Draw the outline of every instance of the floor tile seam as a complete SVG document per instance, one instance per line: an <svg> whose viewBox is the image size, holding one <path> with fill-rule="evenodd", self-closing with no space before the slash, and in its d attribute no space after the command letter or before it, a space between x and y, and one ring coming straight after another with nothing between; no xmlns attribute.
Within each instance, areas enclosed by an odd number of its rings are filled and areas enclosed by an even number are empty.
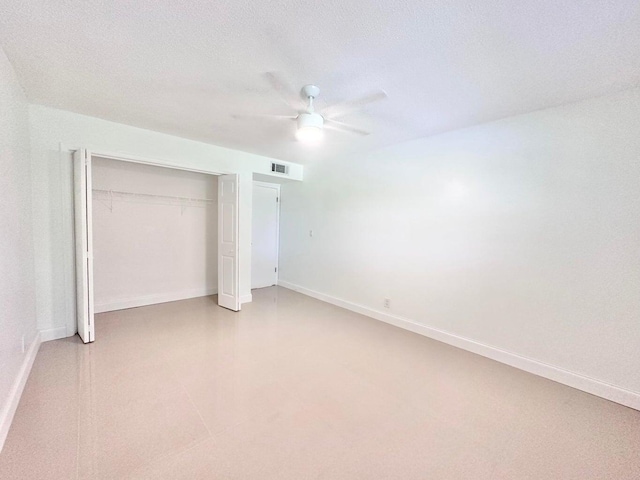
<svg viewBox="0 0 640 480"><path fill-rule="evenodd" d="M133 471L136 471L144 469L163 458L170 458L194 447L198 444L212 438L208 433L208 430L205 424L206 435L200 438L196 438L188 442L184 445L176 449L163 452L161 451L145 459L139 455L136 457L140 459L144 462ZM93 468L92 475L101 473L96 469L97 465L92 462ZM79 472L80 463L78 463L78 472L77 479L81 478Z"/></svg>
<svg viewBox="0 0 640 480"><path fill-rule="evenodd" d="M252 417L245 420L239 421L227 426L212 433L211 438L216 442L221 442L230 435L233 431L242 426L246 424L254 422L256 416L252 416Z"/></svg>
<svg viewBox="0 0 640 480"><path fill-rule="evenodd" d="M461 435L479 448L488 453L495 454L501 454L509 444L509 438L505 437L498 441L492 441L490 444L477 438L476 430L480 427L475 426L471 426L471 432L468 425L466 426L458 426L454 423L450 421L449 417L444 415L439 415L435 412L427 411L427 415L431 418L439 422ZM489 427L493 432L499 419L493 419ZM536 423L532 421L528 421L527 425L532 427ZM413 408L418 408L414 403Z"/></svg>
<svg viewBox="0 0 640 480"><path fill-rule="evenodd" d="M208 435L208 439L212 437L212 433L205 421L202 414L193 400L184 382L176 372L172 362L165 350L160 343L159 339L154 337L154 341L159 350L165 364L169 366L171 376L175 379L177 386L176 391L182 391L186 396L191 406L198 416L201 423Z"/></svg>
<svg viewBox="0 0 640 480"><path fill-rule="evenodd" d="M154 343L161 355L161 362L170 366L172 375L176 381L176 388L171 390L177 392L181 392L186 395L191 406L198 416L200 422L207 434L207 435L202 438L194 440L190 445L185 446L182 450L178 450L174 455L179 455L181 452L186 451L201 443L213 437L200 412L195 405L190 395L173 368L171 368L172 363L162 347L158 339L152 336ZM76 472L76 479L79 479L80 461L80 425L78 425L77 465ZM163 454L159 454L155 457L148 460L136 470L139 470L147 467L167 453ZM78 424L81 420L79 410L78 417ZM80 410L81 406L79 404L78 409ZM170 456L174 456L173 452Z"/></svg>
<svg viewBox="0 0 640 480"><path fill-rule="evenodd" d="M80 475L80 464L81 442L81 427L82 417L81 415L83 410L82 405L83 378L86 373L86 363L82 361L82 355L79 350L81 348L91 348L90 346L86 346L83 344L78 346L78 350L76 352L76 356L79 366L77 369L77 402L76 409L77 413L76 426L77 430L76 441L76 458L75 479L78 480ZM91 355L91 351L87 354Z"/></svg>
<svg viewBox="0 0 640 480"><path fill-rule="evenodd" d="M193 441L190 443L170 453L159 454L156 458L151 459L143 465L141 465L131 472L130 471L127 478L137 478L134 474L140 473L152 466L152 464L161 458L167 462L169 462L189 452L207 441L212 440L216 441L216 439L211 436L207 436Z"/></svg>
<svg viewBox="0 0 640 480"><path fill-rule="evenodd" d="M258 418L266 416L262 413L256 413L258 414L251 415L247 418L226 427L221 430L215 432L211 432L212 437L218 442L232 431L246 424L253 423ZM294 399L298 401L301 406L298 410L305 410L309 408L307 403L304 398L299 395L294 393ZM274 380L274 384L285 392L290 390L283 386L279 380ZM248 398L253 399L260 398L260 393L256 393ZM274 411L278 412L280 411L286 407L286 405L282 405Z"/></svg>
<svg viewBox="0 0 640 480"><path fill-rule="evenodd" d="M97 385L93 388L101 389L101 392L107 391L109 392L120 389L127 391L131 390L122 388L128 383L135 382L135 378L123 380L121 379L116 379L110 378L110 383ZM169 373L174 381L169 384L165 382L162 383L162 393L169 394L179 392L183 386L178 377L172 369ZM122 404L134 404L144 400L136 396L130 398L124 395L125 402ZM118 404L117 400L111 405ZM87 386L85 386L86 391Z"/></svg>
<svg viewBox="0 0 640 480"><path fill-rule="evenodd" d="M390 394L389 398L396 402L398 408L402 408L406 411L419 413L425 420L428 419L444 423L451 428L453 428L460 433L464 433L464 430L459 429L444 417L443 417L428 409L424 409L419 405L411 401L409 394L401 395L403 394ZM375 388L381 388L380 386L364 379L359 375L358 375L366 384Z"/></svg>
<svg viewBox="0 0 640 480"><path fill-rule="evenodd" d="M186 395L189 402L194 411L196 412L201 423L204 427L207 433L209 438L213 438L213 435L202 414L200 410L193 399L190 393L182 381L178 380L180 383L180 388L184 393Z"/></svg>
<svg viewBox="0 0 640 480"><path fill-rule="evenodd" d="M167 349L164 349L159 339L154 336L153 340L162 358L161 364L168 365L171 376L173 377L177 386L176 390L182 390L186 395L195 410L202 421L202 416L194 404L187 389L182 380L175 370L172 359L168 356ZM205 426L210 436L210 433L206 424ZM149 322L147 319L147 323Z"/></svg>
<svg viewBox="0 0 640 480"><path fill-rule="evenodd" d="M384 390L384 394L386 395L398 403L401 407L413 410L419 409L415 404L411 402L408 394L401 394L391 390ZM370 388L377 389L382 389L383 386L363 376L361 372L355 369L350 365L345 364L344 367L351 373L355 375ZM428 412L426 413L435 419L438 419Z"/></svg>
<svg viewBox="0 0 640 480"><path fill-rule="evenodd" d="M299 402L301 406L298 411L310 411L312 408L307 400L306 396L297 392L293 393L295 399ZM320 419L322 424L345 440L350 442L353 440L348 436L345 437L342 433L335 429L328 417L324 417ZM359 422L363 425L367 421L363 420ZM438 420L437 417L433 419Z"/></svg>
<svg viewBox="0 0 640 480"><path fill-rule="evenodd" d="M415 409L422 410L422 406L418 404L414 397L429 390L430 386L424 385L415 388L412 392L398 393L393 391L392 395L403 404L411 409ZM344 366L347 368L353 373L359 376L363 381L376 388L382 388L381 382L380 384L363 376L361 371L362 365L354 365L350 364ZM427 411L431 418L439 419L441 418ZM392 392L388 390L385 392L389 393Z"/></svg>
<svg viewBox="0 0 640 480"><path fill-rule="evenodd" d="M224 442L225 437L229 438L228 437L230 433L239 428L247 424L255 423L255 419L259 417L259 415L257 415L242 421L229 426L220 431L213 434L213 440L217 442ZM323 426L338 435L341 434L335 430L329 422L324 419L320 419ZM249 442L253 442L259 439L261 435L265 433L269 429L265 429L247 440ZM265 425L272 425L277 419L272 419ZM302 410L306 410L309 408L305 406Z"/></svg>

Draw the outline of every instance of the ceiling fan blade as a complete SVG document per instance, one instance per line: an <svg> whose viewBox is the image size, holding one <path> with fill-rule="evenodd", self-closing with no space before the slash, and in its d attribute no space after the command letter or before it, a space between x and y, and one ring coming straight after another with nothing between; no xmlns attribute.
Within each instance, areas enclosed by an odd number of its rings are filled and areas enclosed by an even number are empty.
<svg viewBox="0 0 640 480"><path fill-rule="evenodd" d="M299 108L299 94L292 89L279 73L275 72L266 72L264 76L273 89L277 92L281 100L290 108L297 111Z"/></svg>
<svg viewBox="0 0 640 480"><path fill-rule="evenodd" d="M342 116L359 109L369 104L386 99L389 96L382 90L378 91L355 100L351 100L332 105L329 106L323 109L322 113L325 118L333 118Z"/></svg>
<svg viewBox="0 0 640 480"><path fill-rule="evenodd" d="M298 117L295 115L288 115L266 114L231 114L231 117L235 119L252 119L265 118L269 118L277 120L294 120Z"/></svg>
<svg viewBox="0 0 640 480"><path fill-rule="evenodd" d="M324 118L324 124L325 128L351 133L358 134L356 135L366 136L370 135L370 132L365 131L349 125L338 121Z"/></svg>

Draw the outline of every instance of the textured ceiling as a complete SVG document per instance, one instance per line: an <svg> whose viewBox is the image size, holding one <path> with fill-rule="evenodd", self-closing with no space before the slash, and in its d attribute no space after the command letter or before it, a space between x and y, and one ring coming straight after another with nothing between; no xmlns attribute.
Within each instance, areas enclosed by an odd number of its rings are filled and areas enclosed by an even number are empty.
<svg viewBox="0 0 640 480"><path fill-rule="evenodd" d="M15 68L29 98L33 102L295 162L305 163L341 153L362 151L440 132L590 97L637 85L640 81L640 2L636 0L531 1L495 0L324 0L255 1L95 0L2 0L0 7L0 43ZM294 141L294 122L262 118L237 119L232 114L264 113L291 114L263 74L277 71L297 89L309 82L322 87L319 107L384 89L389 98L340 119L373 133L367 137L330 131L320 146L306 147Z"/></svg>

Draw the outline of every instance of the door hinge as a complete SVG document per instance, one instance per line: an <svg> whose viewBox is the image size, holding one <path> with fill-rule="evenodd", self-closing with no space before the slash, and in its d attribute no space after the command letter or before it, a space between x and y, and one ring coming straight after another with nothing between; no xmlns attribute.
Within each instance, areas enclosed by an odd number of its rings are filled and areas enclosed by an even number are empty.
<svg viewBox="0 0 640 480"><path fill-rule="evenodd" d="M277 274L277 266L274 270Z"/></svg>
<svg viewBox="0 0 640 480"><path fill-rule="evenodd" d="M279 200L279 197L276 197L276 201L278 204Z"/></svg>

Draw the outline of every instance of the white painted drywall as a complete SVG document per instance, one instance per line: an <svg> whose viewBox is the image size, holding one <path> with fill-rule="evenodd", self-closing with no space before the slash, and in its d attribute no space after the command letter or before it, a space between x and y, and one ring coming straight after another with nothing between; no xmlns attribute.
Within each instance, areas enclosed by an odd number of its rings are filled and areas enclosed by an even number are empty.
<svg viewBox="0 0 640 480"><path fill-rule="evenodd" d="M386 312L636 392L640 390L640 88L612 95L510 118L407 143L365 155L346 156L305 166L305 183L282 185L280 280L379 311ZM383 298L391 298L391 309L383 308Z"/></svg>
<svg viewBox="0 0 640 480"><path fill-rule="evenodd" d="M28 375L22 367L27 360L26 352L37 337L36 322L33 246L30 155L29 140L28 105L13 69L2 49L0 49L0 450L20 393L16 389L21 373Z"/></svg>
<svg viewBox="0 0 640 480"><path fill-rule="evenodd" d="M93 157L92 161L93 197L94 293L95 310L99 312L207 295L217 292L217 176L199 173ZM118 193L106 195L95 190L149 195L157 197L144 197ZM211 202L187 201L183 199L213 200Z"/></svg>
<svg viewBox="0 0 640 480"><path fill-rule="evenodd" d="M127 156L143 157L164 165L177 166L203 171L231 172L240 174L240 245L241 295L250 295L252 178L254 173L269 175L272 159L160 133L42 106L29 105L33 183L33 220L39 231L34 235L38 324L40 330L53 332L49 338L74 334L75 305L73 215L73 200L71 151L83 146L95 151L118 153ZM290 164L290 179L302 180L302 165Z"/></svg>

